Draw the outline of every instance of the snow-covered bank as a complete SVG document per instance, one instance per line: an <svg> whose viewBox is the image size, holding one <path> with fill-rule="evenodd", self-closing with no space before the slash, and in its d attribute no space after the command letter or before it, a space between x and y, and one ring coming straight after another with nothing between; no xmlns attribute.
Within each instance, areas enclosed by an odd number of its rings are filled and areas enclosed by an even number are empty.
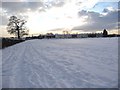
<svg viewBox="0 0 120 90"><path fill-rule="evenodd" d="M87 39L54 39L32 40L26 41L16 45L3 49L2 64L3 65L2 70L2 83L3 88L45 88L49 87L49 88L53 87L74 88L74 87L79 88L110 88L117 87L118 83L118 38L91 38Z"/></svg>

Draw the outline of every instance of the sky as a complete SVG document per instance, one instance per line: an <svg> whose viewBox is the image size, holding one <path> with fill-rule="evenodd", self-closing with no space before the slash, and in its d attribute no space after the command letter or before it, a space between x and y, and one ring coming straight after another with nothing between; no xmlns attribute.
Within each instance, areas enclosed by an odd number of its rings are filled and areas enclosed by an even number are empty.
<svg viewBox="0 0 120 90"><path fill-rule="evenodd" d="M118 1L120 0L114 0L114 2L111 0L109 0L102 2L99 0L3 0L5 1L1 1L0 10L0 17L2 20L2 22L0 24L0 29L2 33L1 35L6 37L10 35L7 32L6 27L8 23L9 17L13 15L17 16L18 18L23 19L27 21L26 26L29 30L29 33L32 34L38 34L50 32L57 33L61 33L64 31L69 31L72 33L76 33L101 32L104 30L102 29L107 29L109 33L117 33L118 29L118 12L119 14Z"/></svg>

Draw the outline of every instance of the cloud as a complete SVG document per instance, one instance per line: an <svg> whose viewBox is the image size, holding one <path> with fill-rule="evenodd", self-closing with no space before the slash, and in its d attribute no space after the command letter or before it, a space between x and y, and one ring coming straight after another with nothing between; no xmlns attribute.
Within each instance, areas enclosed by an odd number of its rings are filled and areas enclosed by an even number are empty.
<svg viewBox="0 0 120 90"><path fill-rule="evenodd" d="M62 31L66 28L55 28L57 29L52 29L48 31Z"/></svg>
<svg viewBox="0 0 120 90"><path fill-rule="evenodd" d="M114 11L114 8L112 7L108 7L104 9L103 12L106 13L113 11Z"/></svg>
<svg viewBox="0 0 120 90"><path fill-rule="evenodd" d="M2 21L0 24L1 25L6 25L7 22L8 24L8 20L7 16L2 16L4 15L1 16L0 14L0 17Z"/></svg>
<svg viewBox="0 0 120 90"><path fill-rule="evenodd" d="M22 0L3 0L5 1L1 0L0 1L3 2L20 2Z"/></svg>
<svg viewBox="0 0 120 90"><path fill-rule="evenodd" d="M12 0L4 0L4 2L2 2L2 8L6 10L7 10L8 13L23 13L27 11L28 9L32 11L35 11L39 9L40 8L42 8L42 11L47 11L44 9L49 9L53 7L62 7L67 4L71 5L71 7L76 7L76 9L88 8L92 8L98 1L99 0L91 0L93 1L89 0L85 1L81 0L14 0L16 1Z"/></svg>
<svg viewBox="0 0 120 90"><path fill-rule="evenodd" d="M41 7L43 7L43 3L41 2L37 3L39 2L2 2L2 6L1 9L2 7L2 12L0 12L0 18L2 18L2 23L0 23L2 25L7 25L8 17L12 16L13 15L17 16L18 18L22 18L26 17L27 20L28 14L27 16L27 11L28 13L30 9L31 13L32 11L36 11L37 10ZM40 13L40 10L39 11Z"/></svg>
<svg viewBox="0 0 120 90"><path fill-rule="evenodd" d="M2 4L2 8L8 11L6 12L9 13L20 13L21 11L21 13L25 12L29 9L36 11L34 10L38 9L36 8L43 7L43 3L41 2L37 3L39 2L3 2Z"/></svg>
<svg viewBox="0 0 120 90"><path fill-rule="evenodd" d="M32 12L39 11L39 14L41 12L45 12L46 10L51 8L54 7L61 7L65 4L64 3L63 1L65 0L57 0L47 2L49 1L46 2L45 0L39 0L39 2L29 2L29 0L26 0L26 2L22 2L21 0L17 0L17 2L12 2L5 0L7 1L2 2L2 5L0 5L0 8L4 9L3 10L2 14L3 12L3 14L7 14L7 16L16 15L20 16L18 15L23 14L22 16L26 14L24 13L30 12L28 11ZM0 13L1 15L1 11Z"/></svg>
<svg viewBox="0 0 120 90"><path fill-rule="evenodd" d="M113 29L117 29L118 21L118 13L120 13L116 10L114 10L114 11L110 9L111 10L107 9L103 9L105 10L103 11L108 13L106 15L102 15L101 13L90 11L85 11L83 10L78 13L79 17L86 16L87 16L85 23L86 21L87 23L81 26L77 26L72 29L75 30L79 30L90 31L103 30L104 28L109 30Z"/></svg>
<svg viewBox="0 0 120 90"><path fill-rule="evenodd" d="M63 1L56 0L58 1L50 3L52 4L52 6L60 7L64 5L66 3Z"/></svg>
<svg viewBox="0 0 120 90"><path fill-rule="evenodd" d="M52 0L54 1L50 0L52 1L39 0L39 2L29 2L29 0L26 0L26 2L2 2L2 8L6 9L7 11L12 13L13 12L26 12L27 9L29 9L33 11L34 11L40 8L40 7L44 9L48 9L52 7L59 7L63 6L65 2L63 1L65 0Z"/></svg>

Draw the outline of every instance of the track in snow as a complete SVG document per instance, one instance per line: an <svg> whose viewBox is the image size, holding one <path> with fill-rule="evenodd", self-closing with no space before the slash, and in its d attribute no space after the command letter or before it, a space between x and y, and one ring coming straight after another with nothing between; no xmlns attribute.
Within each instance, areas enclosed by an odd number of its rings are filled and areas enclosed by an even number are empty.
<svg viewBox="0 0 120 90"><path fill-rule="evenodd" d="M118 81L118 55L117 51L118 49L117 42L117 38L97 38L91 39L93 38L89 39L53 39L45 40L47 39L39 40L32 40L26 41L16 45L3 49L2 74L2 84L3 88L50 88L54 87L71 88L77 87L75 88L93 88L95 87L100 88L117 87Z"/></svg>

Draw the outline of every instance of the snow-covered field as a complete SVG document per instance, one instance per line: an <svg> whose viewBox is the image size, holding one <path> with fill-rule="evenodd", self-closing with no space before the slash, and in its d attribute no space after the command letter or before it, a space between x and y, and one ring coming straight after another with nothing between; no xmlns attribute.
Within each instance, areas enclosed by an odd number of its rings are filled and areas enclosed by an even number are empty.
<svg viewBox="0 0 120 90"><path fill-rule="evenodd" d="M58 88L96 88L94 87L101 88L110 88L117 87L118 85L118 38L88 38L84 39L55 39L29 40L13 46L3 49L2 64L2 87L5 88L53 88L51 87Z"/></svg>

